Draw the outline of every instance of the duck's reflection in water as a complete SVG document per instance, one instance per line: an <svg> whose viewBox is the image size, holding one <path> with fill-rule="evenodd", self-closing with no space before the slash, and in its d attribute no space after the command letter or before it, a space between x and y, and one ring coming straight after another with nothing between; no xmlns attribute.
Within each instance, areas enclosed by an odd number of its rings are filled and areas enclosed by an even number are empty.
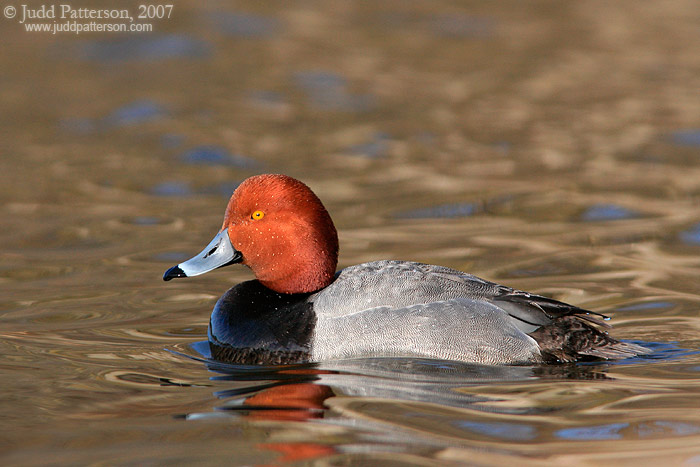
<svg viewBox="0 0 700 467"><path fill-rule="evenodd" d="M553 407L537 403L537 391L566 390L570 381L609 379L610 363L521 366L490 366L440 360L409 358L374 358L333 361L309 364L262 366L232 364L212 359L207 341L190 346L200 356L188 355L206 364L216 375L210 378L222 389L213 393L221 402L212 413L188 414L187 419L228 416L241 417L253 422L261 422L270 439L256 446L281 454L277 462L294 462L361 450L373 451L390 449L410 453L411 446L406 439L415 439L416 431L425 433L425 443L439 449L466 442L464 430L471 430L478 435L524 441L521 436L534 440L541 434L533 420L550 414ZM429 435L435 426L440 426L446 436L436 438ZM338 442L338 435L348 442ZM410 431L412 438L405 436Z"/></svg>
<svg viewBox="0 0 700 467"><path fill-rule="evenodd" d="M226 400L219 410L234 411L255 419L297 420L323 417L328 409L324 402L331 397L356 397L423 402L447 406L493 411L493 407L485 408L481 403L490 400L484 397L471 395L464 389L478 384L513 383L542 380L581 380L606 379L607 364L591 365L572 364L525 366L503 366L481 365L439 360L395 357L356 359L294 365L266 366L237 365L210 359L206 341L192 346L202 357L208 368L217 374L211 380L221 382L230 382L233 387L215 392L215 397ZM519 408L501 408L504 413L522 413Z"/></svg>

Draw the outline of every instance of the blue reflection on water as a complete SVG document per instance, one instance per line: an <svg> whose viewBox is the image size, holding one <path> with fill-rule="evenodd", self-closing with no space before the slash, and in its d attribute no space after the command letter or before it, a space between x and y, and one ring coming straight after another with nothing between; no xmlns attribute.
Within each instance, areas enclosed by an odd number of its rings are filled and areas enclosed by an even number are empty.
<svg viewBox="0 0 700 467"><path fill-rule="evenodd" d="M498 438L510 440L530 440L534 439L538 436L536 428L533 426L520 424L500 422L481 422L462 420L454 423L458 426L472 431L478 433Z"/></svg>
<svg viewBox="0 0 700 467"><path fill-rule="evenodd" d="M613 204L597 204L590 207L581 215L581 219L585 221L598 221L619 220L639 217L639 213L621 206Z"/></svg>
<svg viewBox="0 0 700 467"><path fill-rule="evenodd" d="M192 194L192 190L187 183L175 181L166 181L156 185L151 188L150 193L157 196L171 197L184 196L189 196Z"/></svg>
<svg viewBox="0 0 700 467"><path fill-rule="evenodd" d="M160 119L167 116L169 112L166 107L155 101L148 99L139 99L123 105L117 108L102 118L70 118L64 119L59 122L59 127L64 131L75 134L86 135L109 129L142 124Z"/></svg>
<svg viewBox="0 0 700 467"><path fill-rule="evenodd" d="M700 245L700 222L689 229L680 233L679 236L682 241L687 244Z"/></svg>
<svg viewBox="0 0 700 467"><path fill-rule="evenodd" d="M177 181L167 181L155 185L149 189L149 193L156 196L169 197L187 197L195 195L214 195L229 198L238 186L240 182L230 181L209 185L196 189L192 189L188 183Z"/></svg>
<svg viewBox="0 0 700 467"><path fill-rule="evenodd" d="M626 311L649 310L655 310L667 308L671 308L675 305L671 302L659 301L652 301L648 302L638 303L617 308L616 307L616 311Z"/></svg>
<svg viewBox="0 0 700 467"><path fill-rule="evenodd" d="M671 135L671 139L676 145L687 146L700 146L700 129L688 129L675 132Z"/></svg>
<svg viewBox="0 0 700 467"><path fill-rule="evenodd" d="M102 120L105 126L114 126L114 127L140 124L166 116L168 112L163 106L151 100L146 99L134 101L116 109Z"/></svg>
<svg viewBox="0 0 700 467"><path fill-rule="evenodd" d="M555 436L563 439L574 440L602 440L621 439L622 435L620 431L630 426L629 423L611 423L613 424L597 425L584 427L568 428L559 430L555 432Z"/></svg>
<svg viewBox="0 0 700 467"><path fill-rule="evenodd" d="M189 164L193 164L230 166L249 169L254 168L258 168L262 165L253 159L241 155L231 154L224 148L219 146L198 146L184 153L181 157L182 161Z"/></svg>
<svg viewBox="0 0 700 467"><path fill-rule="evenodd" d="M641 436L656 434L659 430L654 430L655 427L672 431L674 435L681 436L686 436L700 433L700 426L685 422L659 420L653 422L650 430L647 424L645 424L647 429L640 427L639 431Z"/></svg>
<svg viewBox="0 0 700 467"><path fill-rule="evenodd" d="M345 152L348 154L362 156L373 159L385 157L388 153L390 136L386 133L382 132L376 132L369 141L349 147Z"/></svg>

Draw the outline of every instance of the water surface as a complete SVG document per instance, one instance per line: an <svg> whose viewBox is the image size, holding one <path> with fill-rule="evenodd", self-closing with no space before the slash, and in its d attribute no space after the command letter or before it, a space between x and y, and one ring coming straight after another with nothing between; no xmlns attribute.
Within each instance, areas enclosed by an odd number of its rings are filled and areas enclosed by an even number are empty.
<svg viewBox="0 0 700 467"><path fill-rule="evenodd" d="M0 336L2 399L1 455L6 464L164 463L435 465L465 464L700 464L700 239L700 149L696 141L700 122L699 10L689 1L648 4L624 1L574 3L324 2L220 5L177 2L174 17L149 34L40 35L2 17L0 64ZM206 357L206 325L215 300L232 284L252 277L243 267L231 267L185 281L161 282L164 269L200 251L219 227L228 196L242 179L259 172L282 172L306 181L325 202L341 234L341 266L388 258L437 263L611 315L614 336L651 346L653 354L620 362L553 366L491 367L418 359L376 359L269 368L215 364Z"/></svg>

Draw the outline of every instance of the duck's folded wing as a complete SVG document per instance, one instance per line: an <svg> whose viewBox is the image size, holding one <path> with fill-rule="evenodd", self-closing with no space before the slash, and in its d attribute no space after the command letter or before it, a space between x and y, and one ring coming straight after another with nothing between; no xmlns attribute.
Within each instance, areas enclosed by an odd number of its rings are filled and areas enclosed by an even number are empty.
<svg viewBox="0 0 700 467"><path fill-rule="evenodd" d="M549 298L512 289L502 287L500 293L494 297L493 302L509 314L517 327L537 341L545 361L570 362L587 358L618 359L649 353L649 349L635 344L618 341L599 328L612 328L602 320L607 316Z"/></svg>
<svg viewBox="0 0 700 467"><path fill-rule="evenodd" d="M550 298L501 286L493 298L494 304L501 308L521 323L520 327L527 333L533 332L540 327L548 325L557 320L567 316L573 316L606 329L612 327L602 320L607 319L605 315L578 307Z"/></svg>

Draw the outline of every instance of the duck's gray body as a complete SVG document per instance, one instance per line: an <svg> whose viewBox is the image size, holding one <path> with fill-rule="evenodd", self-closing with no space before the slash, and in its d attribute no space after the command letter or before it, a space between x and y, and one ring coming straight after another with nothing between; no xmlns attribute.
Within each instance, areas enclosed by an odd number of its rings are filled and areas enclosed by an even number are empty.
<svg viewBox="0 0 700 467"><path fill-rule="evenodd" d="M242 363L284 363L351 358L393 356L413 356L487 364L517 364L550 361L572 361L582 358L619 358L646 352L643 347L616 341L590 323L604 325L585 310L554 300L505 287L450 268L419 263L387 260L361 264L343 269L329 286L312 294L285 295L271 291L256 281L249 281L233 287L219 300L212 315L209 334L214 356Z"/></svg>

